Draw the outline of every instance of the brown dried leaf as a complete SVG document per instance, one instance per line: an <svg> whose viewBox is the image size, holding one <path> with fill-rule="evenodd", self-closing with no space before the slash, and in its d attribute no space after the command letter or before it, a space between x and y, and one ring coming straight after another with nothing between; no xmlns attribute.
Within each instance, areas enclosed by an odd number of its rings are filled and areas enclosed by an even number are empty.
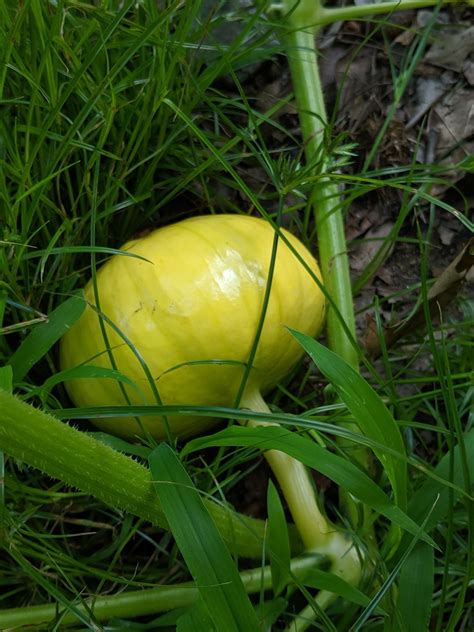
<svg viewBox="0 0 474 632"><path fill-rule="evenodd" d="M451 303L471 271L474 265L474 238L471 238L464 248L436 280L428 293L428 304L431 316L435 320L439 318L440 309ZM421 305L410 317L384 329L383 335L388 349L408 333L424 328L425 320L423 306ZM377 358L381 352L379 338L375 329L375 323L369 319L363 339L367 351L373 358Z"/></svg>
<svg viewBox="0 0 474 632"><path fill-rule="evenodd" d="M372 229L366 234L364 242L354 252L351 258L351 267L353 271L360 272L365 269L370 262L374 259L382 246L385 238L389 234L393 227L393 222L385 222L382 226Z"/></svg>
<svg viewBox="0 0 474 632"><path fill-rule="evenodd" d="M441 32L437 37L425 56L423 61L448 69L458 72L462 71L464 62L470 54L474 53L474 25L464 29L449 27L443 28Z"/></svg>
<svg viewBox="0 0 474 632"><path fill-rule="evenodd" d="M438 118L437 127L440 135L438 145L438 152L445 153L474 134L474 89L465 88L465 89L454 90L443 99L439 104L435 106L434 111Z"/></svg>

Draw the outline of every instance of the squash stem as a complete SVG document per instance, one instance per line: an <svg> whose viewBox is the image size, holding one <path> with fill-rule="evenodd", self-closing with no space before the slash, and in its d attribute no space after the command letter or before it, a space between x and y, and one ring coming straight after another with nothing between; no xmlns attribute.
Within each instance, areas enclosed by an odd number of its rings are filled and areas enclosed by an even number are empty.
<svg viewBox="0 0 474 632"><path fill-rule="evenodd" d="M306 550L317 551L326 548L332 529L319 507L315 495L315 490L306 467L301 462L278 450L267 450L264 455L278 481ZM243 396L241 403L242 407L257 412L272 413L265 401L257 390L247 390ZM275 423L249 420L242 422L246 425L253 427L279 425Z"/></svg>
<svg viewBox="0 0 474 632"><path fill-rule="evenodd" d="M331 563L330 570L353 584L358 583L361 575L361 561L351 540L333 526L324 515L319 507L315 492L315 488L310 478L307 468L299 461L280 451L274 450L267 450L264 455L278 481L303 542L308 551L318 553L327 557ZM271 412L258 391L248 391L243 395L242 406L256 412ZM325 606L334 595L326 591L321 591L316 599ZM278 424L248 420L246 424L254 427Z"/></svg>
<svg viewBox="0 0 474 632"><path fill-rule="evenodd" d="M320 265L323 278L330 300L327 323L328 346L357 371L359 367L359 353L356 339L355 320L341 197L337 186L327 174L329 164L325 142L328 121L320 76L315 39L326 11L319 0L300 0L297 4L292 0L285 0L284 7L288 13L285 18L286 28L284 37L304 144L307 163L314 166L315 183L309 200L316 223ZM353 546L342 550L339 542L334 538L331 571L355 584L359 582L362 571L361 559ZM350 495L340 490L340 500L353 525L357 525L360 515L358 506ZM369 508L363 507L363 529L372 543L372 524ZM320 591L315 602L324 609L335 596L326 591ZM368 470L369 452L361 446L353 456ZM306 620L311 621L315 612L307 614ZM358 431L357 427L352 424L349 429Z"/></svg>

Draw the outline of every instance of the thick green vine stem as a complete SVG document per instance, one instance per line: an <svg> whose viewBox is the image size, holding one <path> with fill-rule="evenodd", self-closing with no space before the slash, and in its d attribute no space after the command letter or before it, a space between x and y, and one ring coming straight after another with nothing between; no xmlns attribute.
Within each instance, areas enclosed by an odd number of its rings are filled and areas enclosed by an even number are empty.
<svg viewBox="0 0 474 632"><path fill-rule="evenodd" d="M86 616L91 612L97 621L106 621L112 618L119 618L123 617L129 619L136 617L156 614L178 608L184 608L196 603L199 595L199 590L192 582L168 586L159 586L148 589L127 591L112 595L98 597L92 600L87 600L86 604L77 605L76 610ZM36 626L52 623L60 615L62 625L67 625L78 621L76 615L71 611L61 614L61 606L55 603L42 605L0 610L0 630L16 629L25 626ZM267 566L244 571L240 574L245 588L249 594L270 589L272 585L271 567ZM291 562L291 575L297 579L302 579L307 571L315 568L320 560L315 556L306 555L300 558L293 558Z"/></svg>
<svg viewBox="0 0 474 632"><path fill-rule="evenodd" d="M326 177L322 176L315 185L311 200L317 228L320 266L325 284L332 302L328 312L327 328L329 346L357 370L359 363L357 350L354 344L355 336L355 325L349 267L340 197L337 186ZM316 56L314 29L302 30L302 23L294 24L296 17L292 15L285 41L304 142L306 157L309 163L317 163L316 177L324 172L324 140L327 118Z"/></svg>
<svg viewBox="0 0 474 632"><path fill-rule="evenodd" d="M317 60L315 37L319 29L326 24L342 20L354 20L403 9L420 8L439 4L439 0L391 0L374 4L352 5L341 7L324 7L321 0L285 0L278 6L283 13L282 21L285 28L285 42L305 147L306 158L310 164L319 162L315 176L323 175L325 169L324 150L324 140L327 117ZM337 186L327 178L322 177L315 186L311 201L314 211L318 234L319 257L324 281L332 300L332 305L328 313L328 339L330 348L343 358L354 368L358 369L358 354L355 344L355 328L351 286L340 195ZM457 0L444 0L444 3L456 2L462 4ZM469 0L469 6L474 6L474 0Z"/></svg>
<svg viewBox="0 0 474 632"><path fill-rule="evenodd" d="M13 457L47 474L96 497L108 504L117 507L151 522L160 527L168 527L157 496L151 484L151 475L148 469L132 459L120 453L90 436L23 402L15 396L0 389L0 450ZM265 522L246 517L210 501L204 500L224 539L233 553L244 557L261 558L265 532ZM293 536L293 549L298 549L297 539Z"/></svg>

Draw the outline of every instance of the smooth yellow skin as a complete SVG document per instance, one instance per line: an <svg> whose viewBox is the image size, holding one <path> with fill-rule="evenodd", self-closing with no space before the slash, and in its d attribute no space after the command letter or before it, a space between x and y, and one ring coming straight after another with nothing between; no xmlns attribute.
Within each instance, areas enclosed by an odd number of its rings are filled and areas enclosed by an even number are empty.
<svg viewBox="0 0 474 632"><path fill-rule="evenodd" d="M252 346L262 308L274 236L274 229L265 220L239 215L218 215L192 218L158 230L145 237L128 242L123 249L141 256L149 261L115 255L99 270L97 278L101 311L124 333L147 363L163 404L233 406ZM285 325L313 336L320 330L324 319L325 299L316 282L286 244L280 239L269 301L263 330L242 405L257 392L265 393L277 384L292 368L303 354L301 348L286 330ZM83 364L111 367L96 312L88 306L79 321L68 331L61 343L60 360L62 371ZM137 388L125 387L132 404L157 404L141 364L129 347L110 326L105 326L118 370L133 380ZM115 379L74 379L66 383L71 398L77 406L126 405L123 393ZM168 420L172 432L181 438L197 434L218 421L199 417L171 416ZM109 432L130 438L141 434L139 424L131 417L95 421L96 425ZM302 243L286 231L282 232L318 278L320 274L316 261ZM162 418L145 416L140 421L157 440L165 436ZM185 363L210 360L230 361L242 364L198 364L179 366ZM93 289L90 282L85 289L86 301L95 305Z"/></svg>

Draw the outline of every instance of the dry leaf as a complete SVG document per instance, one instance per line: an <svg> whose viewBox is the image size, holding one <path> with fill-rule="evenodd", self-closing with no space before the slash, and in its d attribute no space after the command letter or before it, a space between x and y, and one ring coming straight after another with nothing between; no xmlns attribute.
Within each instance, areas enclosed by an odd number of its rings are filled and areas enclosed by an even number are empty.
<svg viewBox="0 0 474 632"><path fill-rule="evenodd" d="M428 304L431 316L435 320L439 317L440 309L451 303L474 267L474 238L472 238L458 255L436 280L428 293ZM387 348L391 347L400 339L406 335L424 327L425 319L423 305L420 305L410 317L384 329L383 334ZM373 320L369 318L366 323L366 329L363 339L367 352L375 359L381 354L380 343Z"/></svg>
<svg viewBox="0 0 474 632"><path fill-rule="evenodd" d="M389 234L393 227L393 222L387 222L375 229L371 229L365 236L364 242L354 252L351 258L351 268L358 273L365 269L368 265L376 256L383 244L385 239Z"/></svg>
<svg viewBox="0 0 474 632"><path fill-rule="evenodd" d="M464 62L470 54L474 53L474 25L467 28L456 28L450 27L444 28L438 33L434 42L424 57L424 62L432 63L441 67L459 72L462 71Z"/></svg>

